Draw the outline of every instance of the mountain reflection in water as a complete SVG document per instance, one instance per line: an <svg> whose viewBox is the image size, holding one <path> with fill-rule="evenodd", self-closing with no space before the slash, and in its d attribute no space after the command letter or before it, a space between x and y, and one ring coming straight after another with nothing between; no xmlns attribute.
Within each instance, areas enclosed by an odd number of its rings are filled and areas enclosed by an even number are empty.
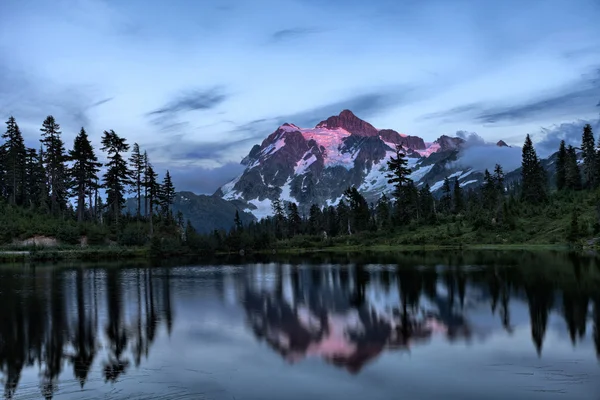
<svg viewBox="0 0 600 400"><path fill-rule="evenodd" d="M71 380L83 389L87 383L120 385L123 377L135 371L152 358L153 343L160 337L168 337L194 318L193 307L208 307L207 297L240 310L236 324L243 324L247 333L279 355L289 364L298 365L311 358L322 359L328 364L357 375L385 353L407 352L433 342L482 344L499 331L510 337L518 327L529 326L533 350L542 358L547 329L555 329L576 347L581 341L593 340L597 357L600 349L600 300L598 263L594 260L567 264L558 275L553 271L496 266L487 267L443 266L432 263L395 265L369 264L252 264L241 266L225 266L162 268L50 268L0 269L0 376L6 399L18 398L20 389L30 391L34 385L44 398L51 399ZM549 323L553 315L563 319L561 323ZM33 379L29 370L39 370L36 383ZM175 318L181 312L188 320Z"/></svg>

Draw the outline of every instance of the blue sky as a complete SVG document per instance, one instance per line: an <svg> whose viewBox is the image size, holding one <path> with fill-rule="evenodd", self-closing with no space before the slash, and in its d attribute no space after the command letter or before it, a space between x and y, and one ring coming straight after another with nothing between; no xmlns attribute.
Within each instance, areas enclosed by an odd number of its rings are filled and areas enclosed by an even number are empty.
<svg viewBox="0 0 600 400"><path fill-rule="evenodd" d="M526 133L532 133L542 149L551 149L562 136L578 141L581 121L596 121L600 107L600 1L594 0L245 0L1 0L0 5L0 118L14 113L31 146L38 140L39 127L46 115L53 114L61 124L68 146L79 128L84 125L98 146L102 130L111 129L147 150L158 168L171 168L178 188L208 193L240 171L239 161L253 147L285 121L308 127L347 107L379 128L390 128L430 140L461 130L476 132L487 140L521 144Z"/></svg>

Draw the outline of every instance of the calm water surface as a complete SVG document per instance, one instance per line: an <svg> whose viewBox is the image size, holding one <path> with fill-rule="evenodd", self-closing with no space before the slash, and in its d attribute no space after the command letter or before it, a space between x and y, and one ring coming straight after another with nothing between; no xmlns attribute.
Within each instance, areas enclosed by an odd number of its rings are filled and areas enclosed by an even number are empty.
<svg viewBox="0 0 600 400"><path fill-rule="evenodd" d="M220 264L171 267L100 266L0 267L0 381L5 399L225 399L229 400L386 399L600 399L600 263L596 258L563 254L495 253L415 254L380 256L351 256L329 259L229 262Z"/></svg>

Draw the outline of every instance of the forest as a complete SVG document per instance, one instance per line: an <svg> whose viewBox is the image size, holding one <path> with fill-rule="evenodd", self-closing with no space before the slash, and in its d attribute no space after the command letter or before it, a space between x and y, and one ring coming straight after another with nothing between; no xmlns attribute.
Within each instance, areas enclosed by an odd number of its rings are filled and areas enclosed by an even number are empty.
<svg viewBox="0 0 600 400"><path fill-rule="evenodd" d="M493 171L485 171L483 185L465 190L456 179L445 179L441 196L434 196L428 184L418 189L409 177L411 172L403 148L397 147L396 154L388 162L389 172L388 179L395 189L390 196L383 194L376 203L369 204L361 193L354 187L347 188L344 199L336 206L322 207L313 204L308 215L300 215L297 204L278 200L272 202L273 216L243 227L237 215L234 228L229 232L214 232L201 238L201 247L214 251L230 252L245 249L264 251L292 249L390 249L415 246L450 247L461 247L470 245L523 246L545 245L550 246L589 247L596 246L594 238L600 231L600 146L597 146L591 126L587 123L582 132L581 149L566 145L564 139L560 144L550 171L544 167L528 134L522 149L521 175L519 180L506 181L502 165L497 164Z"/></svg>
<svg viewBox="0 0 600 400"><path fill-rule="evenodd" d="M236 252L258 252L290 249L397 248L404 246L439 246L459 247L478 244L493 245L552 245L593 246L600 229L600 149L589 124L584 127L580 149L560 142L551 171L544 168L528 134L522 149L521 178L515 181L506 181L502 165L497 164L492 171L485 170L483 185L465 190L456 179L445 179L441 196L434 196L429 186L417 187L409 177L411 173L403 147L396 148L396 154L388 160L388 179L395 189L390 195L383 194L376 203L370 204L354 186L346 190L344 199L335 206L321 207L313 204L308 215L300 215L297 203L278 200L272 202L273 216L244 225L237 212L230 230L216 230L209 234L199 235L180 212L174 215L172 207L176 192L168 170L161 181L146 152L112 130L103 131L100 150L108 161L100 163L94 147L83 127L70 148L66 149L60 126L51 115L42 122L39 149L27 147L14 116L8 119L0 151L0 227L0 244L11 249L35 247L34 237L52 238L62 247L112 248L119 255L123 249L143 249L142 254L163 255L167 254L198 255ZM135 213L124 212L126 201L133 196L135 200Z"/></svg>
<svg viewBox="0 0 600 400"><path fill-rule="evenodd" d="M0 147L0 227L0 244L14 248L29 248L38 244L35 238L50 238L62 246L150 247L155 253L170 252L180 252L184 251L186 227L189 232L191 227L185 225L181 214L174 215L171 208L175 194L175 188L168 170L161 181L146 152L142 152L137 142L130 146L126 139L112 130L103 131L100 150L104 153L107 161L103 164L98 161L98 157L86 131L83 127L75 138L71 148L67 150L59 123L50 115L42 122L39 149L27 147L16 119L11 116L6 123L6 130L2 137L4 141ZM133 215L122 213L127 197L132 194L136 198L136 211Z"/></svg>

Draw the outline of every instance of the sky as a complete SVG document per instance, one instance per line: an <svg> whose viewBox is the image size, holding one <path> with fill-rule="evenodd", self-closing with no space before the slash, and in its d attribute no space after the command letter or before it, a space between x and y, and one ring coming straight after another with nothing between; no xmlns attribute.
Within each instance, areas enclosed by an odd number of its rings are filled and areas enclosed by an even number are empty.
<svg viewBox="0 0 600 400"><path fill-rule="evenodd" d="M42 120L50 113L56 117L68 147L81 127L85 127L98 150L102 131L111 129L147 151L158 171L171 170L177 189L209 194L242 171L240 159L285 121L307 128L347 108L378 128L389 128L432 141L443 134L454 135L459 131L474 132L488 141L521 145L526 134L531 134L541 155L551 152L562 138L575 144L580 140L582 124L589 122L600 132L598 117L600 106L600 0L168 0L0 0L0 118L15 115L29 145L37 147Z"/></svg>

